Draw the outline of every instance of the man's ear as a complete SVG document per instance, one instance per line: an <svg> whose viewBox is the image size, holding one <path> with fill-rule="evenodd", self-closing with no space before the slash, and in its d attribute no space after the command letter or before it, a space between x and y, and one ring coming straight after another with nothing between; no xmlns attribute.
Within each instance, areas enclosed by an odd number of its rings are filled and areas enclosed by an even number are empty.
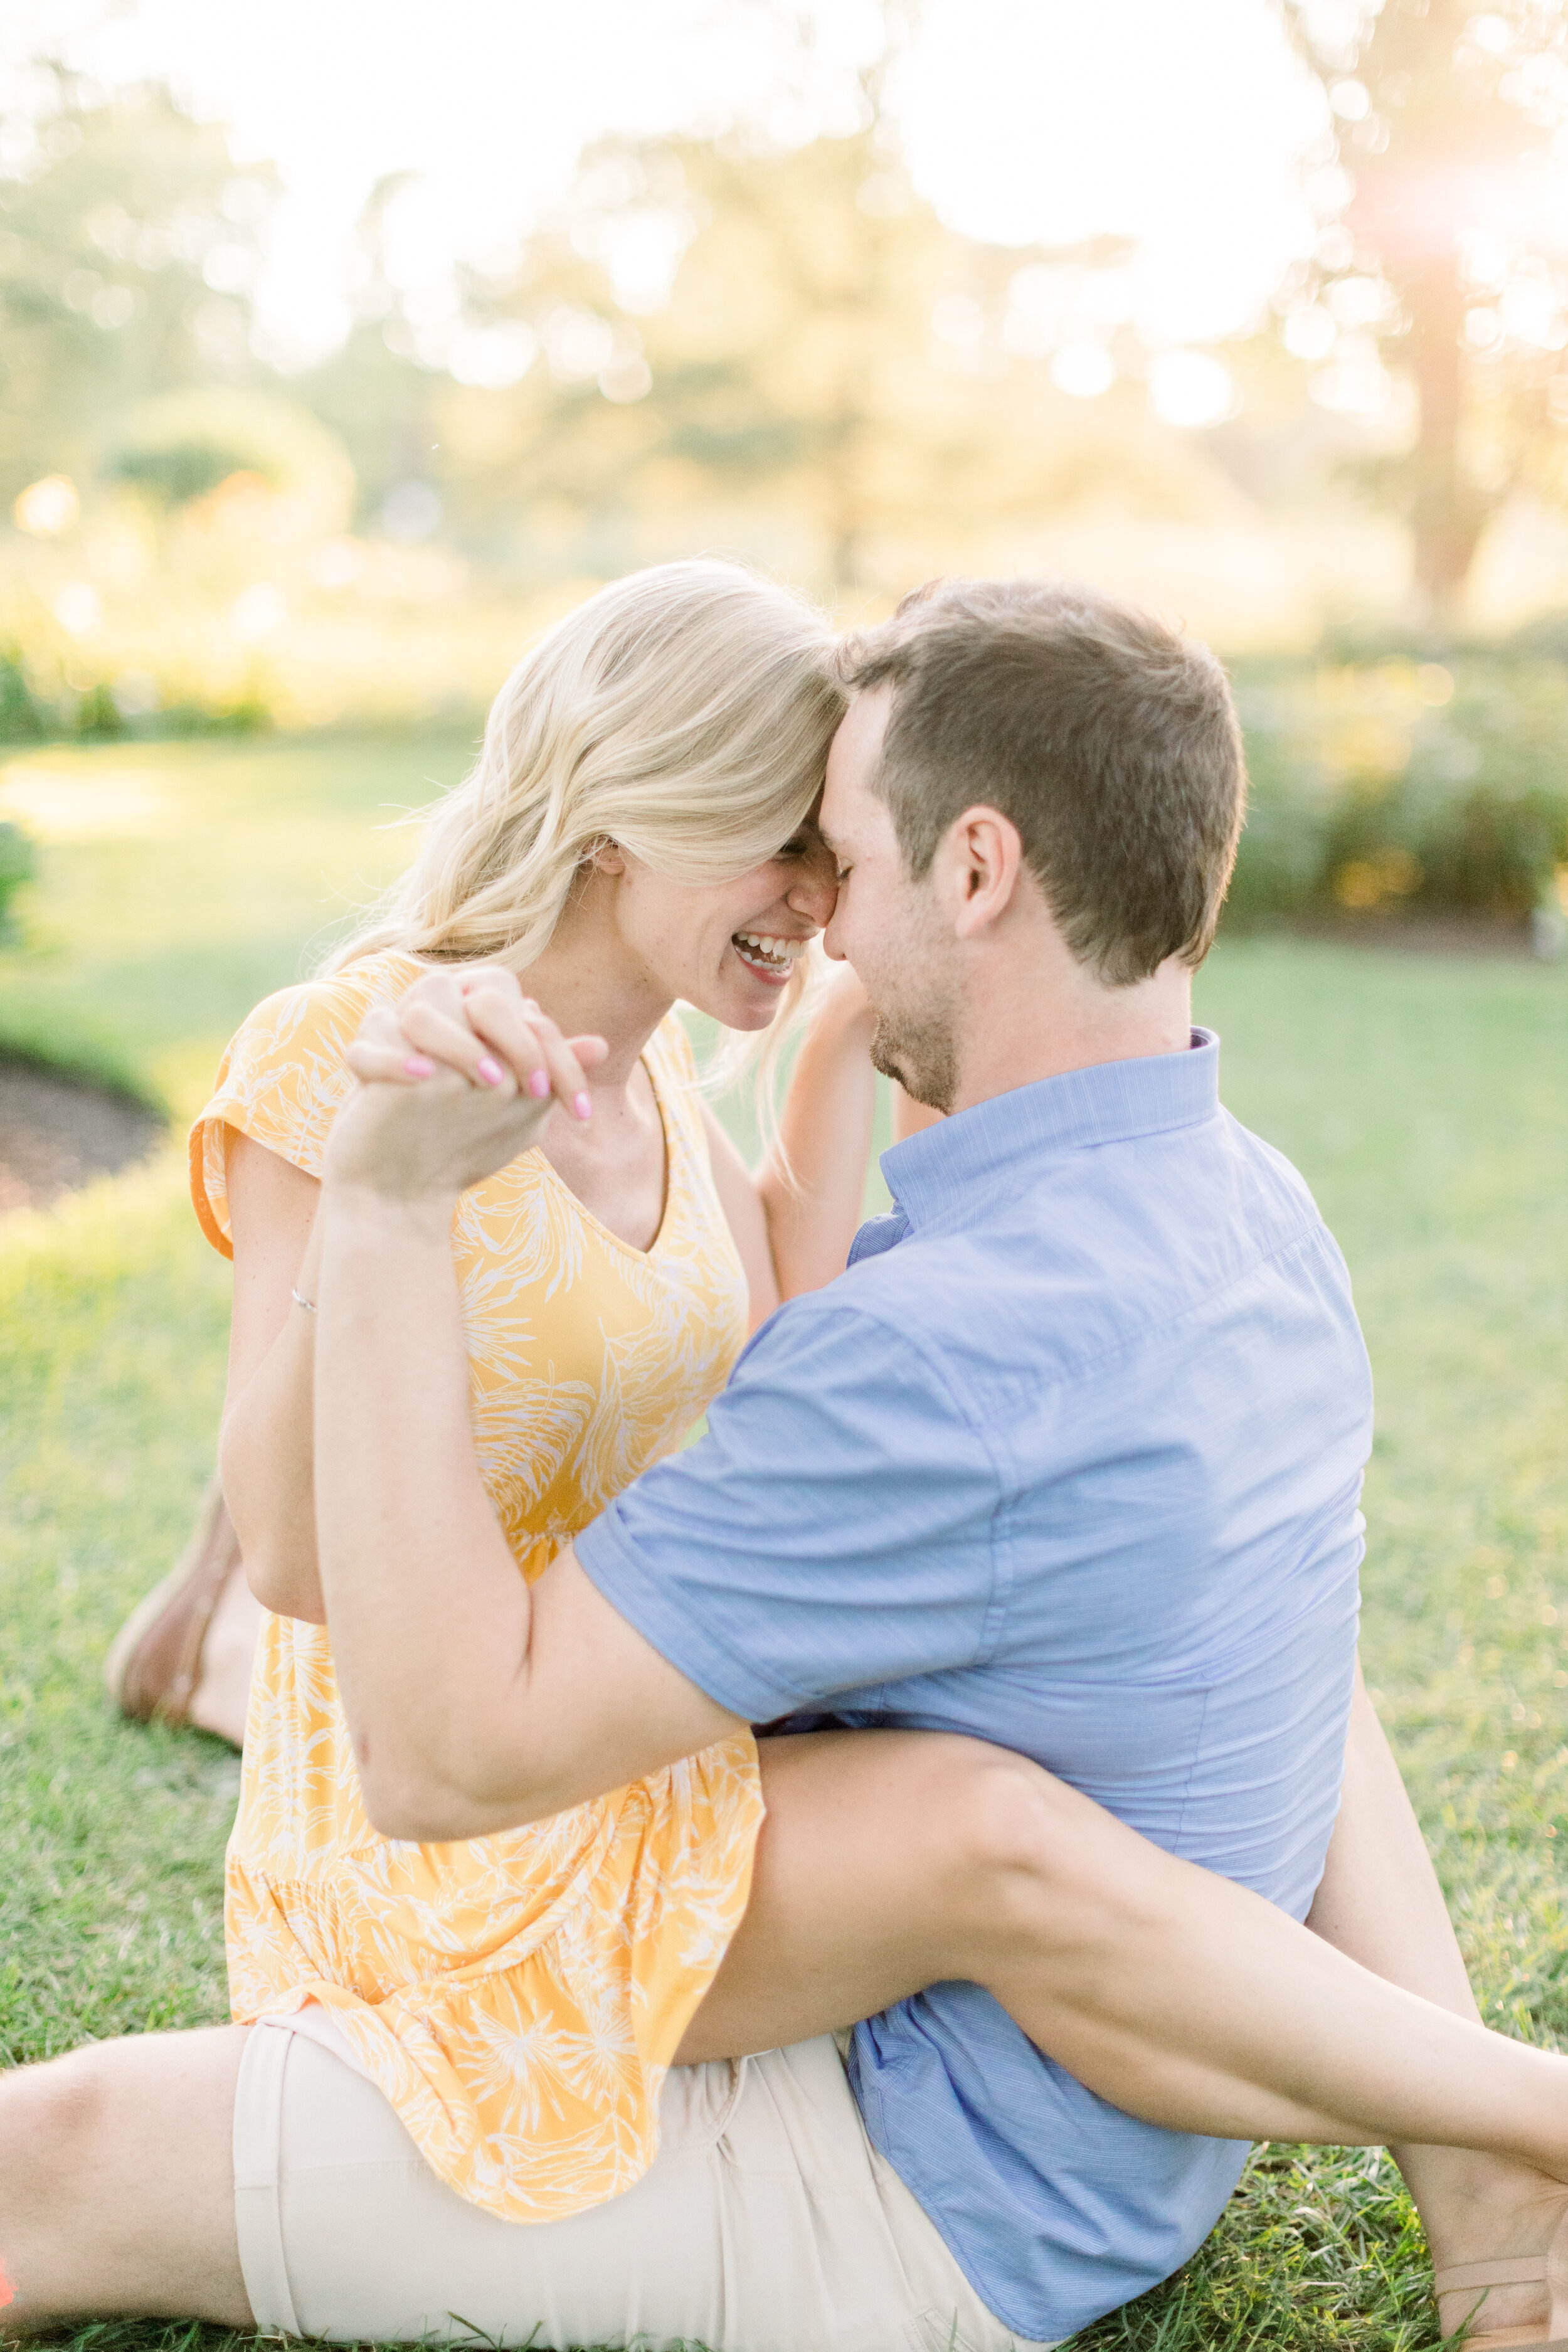
<svg viewBox="0 0 1568 2352"><path fill-rule="evenodd" d="M951 826L933 860L942 900L958 939L974 938L1000 918L1014 902L1024 864L1020 835L1013 822L994 807L979 803L964 811Z"/></svg>

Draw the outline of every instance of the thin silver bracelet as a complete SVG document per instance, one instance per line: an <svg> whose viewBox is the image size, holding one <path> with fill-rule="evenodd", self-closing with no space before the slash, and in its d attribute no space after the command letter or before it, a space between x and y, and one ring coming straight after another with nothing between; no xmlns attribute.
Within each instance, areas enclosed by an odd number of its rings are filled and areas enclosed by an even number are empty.
<svg viewBox="0 0 1568 2352"><path fill-rule="evenodd" d="M318 1311L314 1302L303 1297L297 1288L291 1286L291 1297L295 1304L306 1311L313 1315Z"/></svg>

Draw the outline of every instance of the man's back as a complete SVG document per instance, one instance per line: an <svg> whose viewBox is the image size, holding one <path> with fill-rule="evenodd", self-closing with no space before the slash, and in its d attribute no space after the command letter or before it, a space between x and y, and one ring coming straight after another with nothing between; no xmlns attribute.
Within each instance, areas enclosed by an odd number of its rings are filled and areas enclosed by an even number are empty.
<svg viewBox="0 0 1568 2352"><path fill-rule="evenodd" d="M1217 1108L1216 1046L1072 1072L984 1102L886 1155L899 1210L864 1231L847 1276L774 1318L746 1355L700 1447L639 1482L578 1546L584 1565L620 1610L712 1696L760 1721L826 1706L839 1721L965 1731L1024 1751L1169 1850L1244 1882L1300 1917L1310 1903L1335 1811L1355 1634L1359 1485L1370 1439L1370 1382L1342 1264L1299 1177ZM939 1986L858 2030L852 2072L871 2135L931 2212L990 2307L1026 2337L1060 2336L1164 2275L1203 2238L1235 2182L1242 2150L1134 2123L1059 2072L977 1988Z"/></svg>

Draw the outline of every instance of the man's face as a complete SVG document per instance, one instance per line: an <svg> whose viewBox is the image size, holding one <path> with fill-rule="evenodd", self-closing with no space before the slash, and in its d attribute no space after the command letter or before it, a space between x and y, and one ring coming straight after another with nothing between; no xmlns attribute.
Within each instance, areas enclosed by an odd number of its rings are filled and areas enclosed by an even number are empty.
<svg viewBox="0 0 1568 2352"><path fill-rule="evenodd" d="M913 1099L945 1112L957 1091L956 1031L959 1000L957 946L951 925L943 921L931 877L916 883L906 871L890 812L873 786L891 709L892 688L855 696L830 749L820 821L822 833L835 856L839 884L836 908L823 938L828 955L849 961L861 980L879 1021L871 1055L877 1068L900 1081Z"/></svg>

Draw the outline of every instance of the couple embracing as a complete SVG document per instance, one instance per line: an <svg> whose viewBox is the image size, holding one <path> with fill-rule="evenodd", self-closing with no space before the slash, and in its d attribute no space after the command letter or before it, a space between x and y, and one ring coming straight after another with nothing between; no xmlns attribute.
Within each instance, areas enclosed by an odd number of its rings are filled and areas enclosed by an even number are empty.
<svg viewBox="0 0 1568 2352"><path fill-rule="evenodd" d="M1146 617L1077 586L944 583L845 649L793 598L723 564L644 572L597 594L525 658L496 703L477 772L438 811L408 880L326 979L268 1000L236 1038L193 1146L198 1213L237 1268L224 1485L266 1622L227 1875L232 2026L102 2044L0 2081L0 2240L16 2328L134 2311L346 2339L707 2345L712 2352L862 2352L1053 2344L1171 2273L1213 2228L1255 2137L1394 2144L1433 2245L1444 2325L1495 2347L1568 2337L1568 2063L1482 2030L1404 1790L1355 1673L1357 1583L1371 1385L1343 1265L1299 1177L1220 1108L1217 1040L1190 1024L1190 979L1212 939L1243 815L1243 757L1225 677L1210 655ZM677 1001L746 1034L791 1011L817 931L831 960L769 1160L753 1178L700 1104ZM896 1206L857 1234L875 1065L901 1082L907 1133L882 1161Z"/></svg>

